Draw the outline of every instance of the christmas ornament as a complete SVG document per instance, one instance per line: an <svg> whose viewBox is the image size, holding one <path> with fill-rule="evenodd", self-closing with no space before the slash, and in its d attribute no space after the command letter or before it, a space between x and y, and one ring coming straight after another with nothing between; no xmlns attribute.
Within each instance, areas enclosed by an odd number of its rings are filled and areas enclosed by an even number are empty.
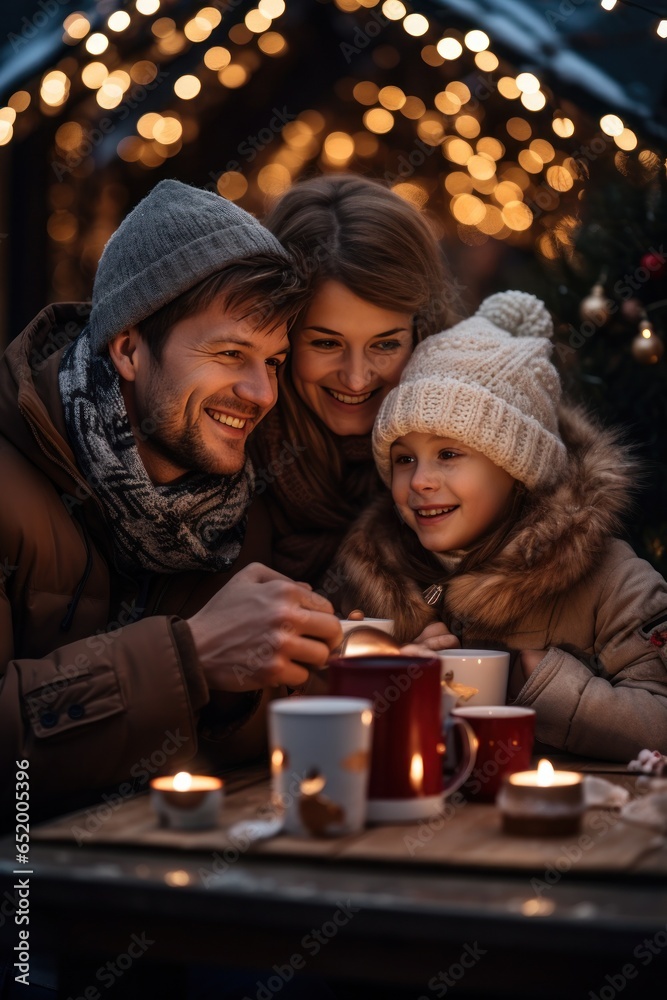
<svg viewBox="0 0 667 1000"><path fill-rule="evenodd" d="M611 304L604 294L604 289L602 283L596 283L592 288L590 294L582 300L579 309L580 318L584 321L590 321L596 326L602 326L609 320L611 313Z"/></svg>
<svg viewBox="0 0 667 1000"><path fill-rule="evenodd" d="M656 363L660 360L664 353L664 345L662 341L655 333L651 323L647 321L643 321L640 325L639 332L633 341L631 347L632 353L634 357L639 363L647 365Z"/></svg>
<svg viewBox="0 0 667 1000"><path fill-rule="evenodd" d="M644 305L638 298L632 298L625 301L621 304L621 314L628 322L637 323L641 320L644 314Z"/></svg>
<svg viewBox="0 0 667 1000"><path fill-rule="evenodd" d="M664 276L667 272L667 259L660 254L649 252L642 256L640 263L642 267L649 271L652 279Z"/></svg>

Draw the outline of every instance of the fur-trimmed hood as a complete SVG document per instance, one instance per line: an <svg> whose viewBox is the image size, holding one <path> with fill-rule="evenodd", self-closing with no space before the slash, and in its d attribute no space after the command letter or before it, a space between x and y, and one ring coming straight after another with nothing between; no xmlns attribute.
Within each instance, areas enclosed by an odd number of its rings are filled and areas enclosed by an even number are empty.
<svg viewBox="0 0 667 1000"><path fill-rule="evenodd" d="M567 592L596 567L628 508L637 466L615 430L602 429L580 408L561 406L558 425L569 456L563 481L547 491L528 494L518 526L501 550L471 571L452 576L446 583L441 613L443 618L462 621L490 637L507 633L528 609ZM410 642L437 615L422 597L425 582L410 578L397 524L397 516L389 493L376 499L355 523L342 545L337 562L346 583L345 613L360 606L368 617L393 617L397 624L397 639Z"/></svg>

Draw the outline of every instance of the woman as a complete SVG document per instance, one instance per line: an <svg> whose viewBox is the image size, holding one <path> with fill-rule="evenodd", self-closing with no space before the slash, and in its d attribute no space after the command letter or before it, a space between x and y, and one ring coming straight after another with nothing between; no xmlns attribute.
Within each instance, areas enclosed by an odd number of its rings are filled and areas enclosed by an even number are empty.
<svg viewBox="0 0 667 1000"><path fill-rule="evenodd" d="M312 272L314 293L310 305L292 333L292 353L282 371L278 405L261 424L251 444L259 492L265 492L272 523L275 568L295 579L322 585L333 598L337 584L324 576L348 527L381 486L372 459L370 433L382 400L395 385L417 342L458 320L455 286L425 218L412 206L378 182L354 175L317 177L294 186L275 206L264 223L283 244L299 251Z"/></svg>

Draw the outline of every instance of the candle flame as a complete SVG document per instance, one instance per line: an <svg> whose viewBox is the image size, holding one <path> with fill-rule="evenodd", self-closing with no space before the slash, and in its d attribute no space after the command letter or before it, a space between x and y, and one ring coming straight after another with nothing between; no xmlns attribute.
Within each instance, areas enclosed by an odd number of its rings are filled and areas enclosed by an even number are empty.
<svg viewBox="0 0 667 1000"><path fill-rule="evenodd" d="M188 791L192 785L192 775L187 772L179 772L174 776L173 783L174 790L179 791Z"/></svg>
<svg viewBox="0 0 667 1000"><path fill-rule="evenodd" d="M543 759L539 761L537 769L537 785L541 787L547 787L553 785L554 775L554 768L550 761L546 759Z"/></svg>
<svg viewBox="0 0 667 1000"><path fill-rule="evenodd" d="M361 715L361 720L363 725L368 726L372 723L373 719L373 712L369 709L364 709Z"/></svg>
<svg viewBox="0 0 667 1000"><path fill-rule="evenodd" d="M326 784L325 776L315 773L301 780L300 789L303 795L311 796L319 794L324 788Z"/></svg>
<svg viewBox="0 0 667 1000"><path fill-rule="evenodd" d="M416 753L411 757L410 772L410 779L413 786L417 791L421 790L424 772L424 764L421 754Z"/></svg>

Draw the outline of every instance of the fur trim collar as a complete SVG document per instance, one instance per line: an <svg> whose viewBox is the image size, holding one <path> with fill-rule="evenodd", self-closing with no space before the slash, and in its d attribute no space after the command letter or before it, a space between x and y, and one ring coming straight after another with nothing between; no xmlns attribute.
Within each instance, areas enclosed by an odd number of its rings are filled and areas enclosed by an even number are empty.
<svg viewBox="0 0 667 1000"><path fill-rule="evenodd" d="M638 467L621 443L618 431L601 428L582 409L563 406L559 412L559 428L569 456L564 477L559 484L547 491L530 493L520 522L505 546L486 562L459 576L454 575L446 585L442 617L460 620L491 637L510 631L513 625L540 601L552 600L568 590L595 567L628 508L630 491ZM348 583L350 597L369 616L396 618L400 641L410 641L435 617L434 610L424 603L421 582L407 578L404 554L396 535L396 516L390 496L384 495L374 502L357 521L342 547L339 560Z"/></svg>

